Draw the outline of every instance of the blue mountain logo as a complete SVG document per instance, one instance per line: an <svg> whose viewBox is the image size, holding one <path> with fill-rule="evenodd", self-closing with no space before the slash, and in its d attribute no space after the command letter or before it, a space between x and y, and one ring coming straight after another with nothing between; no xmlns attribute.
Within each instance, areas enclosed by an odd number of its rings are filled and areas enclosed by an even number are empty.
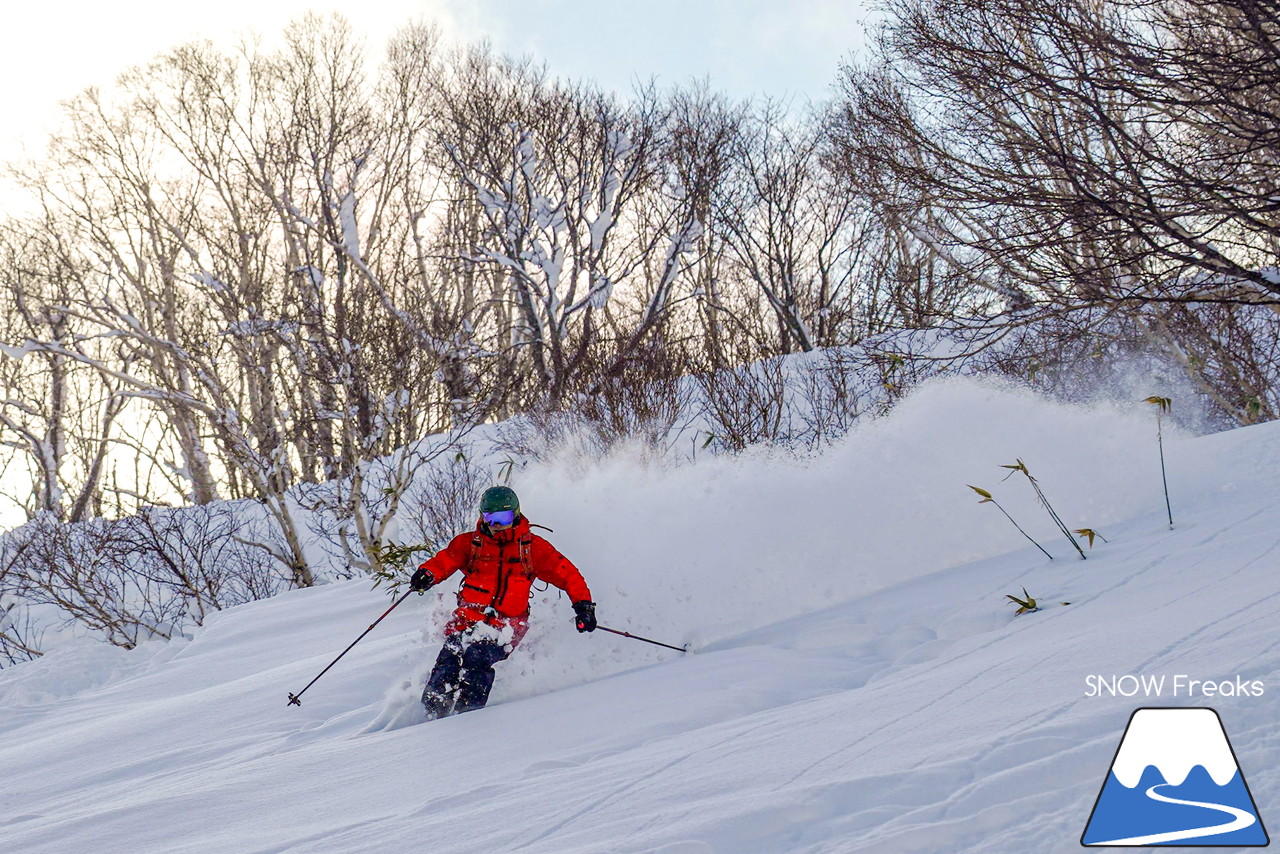
<svg viewBox="0 0 1280 854"><path fill-rule="evenodd" d="M1206 846L1265 847L1270 841L1218 715L1212 708L1141 708L1132 715L1080 842L1085 846Z"/></svg>

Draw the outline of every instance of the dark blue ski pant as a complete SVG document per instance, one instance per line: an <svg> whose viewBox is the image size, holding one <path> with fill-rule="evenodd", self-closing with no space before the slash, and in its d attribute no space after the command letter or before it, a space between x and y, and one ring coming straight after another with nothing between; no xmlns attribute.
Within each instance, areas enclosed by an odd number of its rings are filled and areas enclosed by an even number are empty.
<svg viewBox="0 0 1280 854"><path fill-rule="evenodd" d="M475 710L485 706L495 678L494 665L510 656L510 647L488 640L470 640L461 635L454 635L447 639L438 656L425 688L422 701L430 717L438 717Z"/></svg>

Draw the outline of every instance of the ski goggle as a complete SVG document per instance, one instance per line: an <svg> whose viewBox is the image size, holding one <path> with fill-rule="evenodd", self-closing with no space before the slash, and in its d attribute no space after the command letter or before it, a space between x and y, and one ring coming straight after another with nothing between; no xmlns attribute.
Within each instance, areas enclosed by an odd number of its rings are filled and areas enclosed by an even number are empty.
<svg viewBox="0 0 1280 854"><path fill-rule="evenodd" d="M484 512L481 514L485 523L491 527L495 526L502 527L511 526L514 522L516 510L499 510L501 511Z"/></svg>

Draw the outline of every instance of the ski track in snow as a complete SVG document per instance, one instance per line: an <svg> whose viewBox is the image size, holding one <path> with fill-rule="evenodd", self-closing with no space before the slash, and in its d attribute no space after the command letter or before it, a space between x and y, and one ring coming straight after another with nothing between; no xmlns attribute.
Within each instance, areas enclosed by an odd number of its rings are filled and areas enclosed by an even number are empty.
<svg viewBox="0 0 1280 854"><path fill-rule="evenodd" d="M410 599L311 689L298 709L285 702L387 606L363 581L328 585L217 613L188 642L120 650L75 647L0 673L0 853L306 854L516 852L523 854L977 854L1075 851L1131 710L1144 705L1211 705L1219 710L1263 816L1280 801L1280 643L1274 630L1280 541L1280 425L1270 424L1192 440L1166 437L1176 528L1167 530L1149 422L1047 407L1018 421L1002 396L949 388L915 402L804 469L749 461L655 474L618 460L591 471L543 472L547 491L560 502L539 508L592 580L605 623L677 642L697 640L693 656L664 652L621 638L573 633L567 603L551 595L535 605L535 630L500 671L490 709L417 726L417 694L436 651L433 628L448 608L430 597ZM1018 545L1008 523L973 505L954 472L877 516L893 483L874 483L878 465L908 483L953 457L981 453L984 468L1008 461L947 433L1009 422L1061 453L1074 469L1054 470L1047 450L1023 454L1071 525L1095 526L1107 535L1082 562L1037 524L1034 504L1006 504L1058 558L1050 562L1031 547L948 563L942 545L962 554L972 541ZM1262 698L1085 697L1085 675L1126 673L1265 682ZM806 522L827 488L845 496L852 476L870 521L828 543ZM635 528L663 531L652 546L591 513L625 481ZM710 500L739 526L717 543L683 519ZM1045 609L1015 618L1003 597L1025 585ZM1090 491L1100 481L1152 490L1096 503ZM964 426L954 414L962 403L995 408ZM753 489L777 502L755 510L733 496ZM689 585L657 564L659 555L676 555ZM990 438L992 448L1021 447L1022 432ZM1109 441L1120 450L1091 469L1090 455ZM909 477L901 469L917 450L925 462ZM823 565L822 574L798 571L807 555ZM780 520L798 529L759 536ZM641 583L625 573L653 565Z"/></svg>

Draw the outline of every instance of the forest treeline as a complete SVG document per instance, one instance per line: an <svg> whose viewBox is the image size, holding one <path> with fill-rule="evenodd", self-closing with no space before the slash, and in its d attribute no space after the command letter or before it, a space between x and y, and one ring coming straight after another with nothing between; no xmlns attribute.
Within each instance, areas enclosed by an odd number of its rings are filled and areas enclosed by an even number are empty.
<svg viewBox="0 0 1280 854"><path fill-rule="evenodd" d="M298 496L313 495L355 532L352 550L374 568L403 487L429 459L470 426L522 414L549 424L560 414L622 432L673 419L680 378L699 384L721 448L786 436L769 413L789 387L771 365L793 353L827 354L809 385L855 371L892 398L919 377L965 365L1062 388L1105 375L1108 366L1136 356L1173 366L1224 426L1275 418L1280 357L1280 2L1170 0L892 0L868 50L837 74L828 100L807 105L732 100L705 83L615 95L480 47L446 48L431 25L409 25L376 51L344 19L307 17L290 26L279 49L186 44L71 102L46 157L14 168L28 205L0 228L0 440L6 497L48 532L65 523L106 524L154 506L253 498L274 530L265 552L292 586L313 583ZM835 394L831 435L865 410L865 402ZM923 331L948 345L912 347ZM373 500L366 481L380 465ZM144 524L129 537L155 538Z"/></svg>

